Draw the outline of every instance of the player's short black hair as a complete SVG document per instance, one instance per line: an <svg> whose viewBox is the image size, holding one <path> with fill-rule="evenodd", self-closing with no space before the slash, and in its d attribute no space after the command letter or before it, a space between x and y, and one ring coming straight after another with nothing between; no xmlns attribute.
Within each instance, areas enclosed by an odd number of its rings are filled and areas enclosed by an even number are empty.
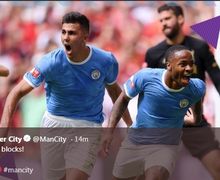
<svg viewBox="0 0 220 180"><path fill-rule="evenodd" d="M181 15L184 16L183 10L182 7L177 4L173 2L169 2L171 3L167 3L161 6L157 9L158 13L162 13L160 12L165 11L172 10L175 15L177 16Z"/></svg>
<svg viewBox="0 0 220 180"><path fill-rule="evenodd" d="M75 11L71 12L70 12L64 15L62 19L62 24L67 23L79 23L86 32L89 33L90 29L90 23L88 18L84 15L78 12L73 12Z"/></svg>
<svg viewBox="0 0 220 180"><path fill-rule="evenodd" d="M168 49L165 54L165 58L166 62L169 62L177 51L188 50L189 51L191 50L187 47L182 45L174 45L169 48Z"/></svg>

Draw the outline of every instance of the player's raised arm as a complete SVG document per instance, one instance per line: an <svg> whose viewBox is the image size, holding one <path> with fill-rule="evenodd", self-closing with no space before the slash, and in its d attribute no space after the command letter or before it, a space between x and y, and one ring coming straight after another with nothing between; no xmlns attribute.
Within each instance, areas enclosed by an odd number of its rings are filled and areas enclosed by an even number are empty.
<svg viewBox="0 0 220 180"><path fill-rule="evenodd" d="M127 108L128 104L130 100L130 99L126 94L123 90L113 106L108 126L110 128L115 128L118 123L120 119L123 115Z"/></svg>
<svg viewBox="0 0 220 180"><path fill-rule="evenodd" d="M125 112L127 108L128 104L130 100L130 99L123 90L120 95L115 102L113 106L108 125L108 128L104 134L104 137L102 139L102 153L106 156L108 154L111 143L113 138L113 134L114 130L116 127L123 114L125 115Z"/></svg>

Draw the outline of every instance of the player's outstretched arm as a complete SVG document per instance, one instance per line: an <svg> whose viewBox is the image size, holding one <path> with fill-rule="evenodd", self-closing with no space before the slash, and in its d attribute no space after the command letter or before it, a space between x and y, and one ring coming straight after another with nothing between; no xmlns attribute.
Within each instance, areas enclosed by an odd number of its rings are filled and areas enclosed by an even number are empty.
<svg viewBox="0 0 220 180"><path fill-rule="evenodd" d="M120 95L114 104L112 110L110 117L110 119L108 125L109 128L115 128L118 123L120 119L123 115L127 109L128 104L130 100L130 98L126 95L125 91L122 91Z"/></svg>
<svg viewBox="0 0 220 180"><path fill-rule="evenodd" d="M128 104L130 100L130 98L126 95L124 91L122 91L120 95L114 104L112 110L110 117L109 123L108 124L108 128L105 132L102 139L102 151L105 156L108 154L110 148L111 142L113 138L113 134L114 130L116 127L123 114L127 108Z"/></svg>
<svg viewBox="0 0 220 180"><path fill-rule="evenodd" d="M4 76L5 77L9 75L9 71L5 66L1 65L0 66L0 76Z"/></svg>
<svg viewBox="0 0 220 180"><path fill-rule="evenodd" d="M120 87L117 83L115 83L111 85L107 85L106 88L111 98L113 103L115 103L115 102L119 96L122 91ZM124 112L122 117L124 121L128 127L132 125L132 120L129 112L127 108L126 108Z"/></svg>
<svg viewBox="0 0 220 180"><path fill-rule="evenodd" d="M17 104L21 98L32 90L33 90L33 87L28 84L25 80L23 80L16 85L9 94L6 100L2 116L0 124L1 129L2 127L7 128L11 126L11 122L12 116Z"/></svg>

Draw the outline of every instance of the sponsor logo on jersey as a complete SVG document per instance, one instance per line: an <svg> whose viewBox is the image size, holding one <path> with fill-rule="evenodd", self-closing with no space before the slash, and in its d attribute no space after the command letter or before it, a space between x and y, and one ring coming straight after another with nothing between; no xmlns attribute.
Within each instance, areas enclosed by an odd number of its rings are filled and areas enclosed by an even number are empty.
<svg viewBox="0 0 220 180"><path fill-rule="evenodd" d="M188 106L189 105L189 101L186 99L182 99L179 104L181 108L184 108Z"/></svg>
<svg viewBox="0 0 220 180"><path fill-rule="evenodd" d="M100 74L101 74L99 70L93 70L91 74L92 79L96 80L100 78Z"/></svg>
<svg viewBox="0 0 220 180"><path fill-rule="evenodd" d="M31 73L34 78L38 78L40 76L40 72L35 68L34 67L31 71Z"/></svg>

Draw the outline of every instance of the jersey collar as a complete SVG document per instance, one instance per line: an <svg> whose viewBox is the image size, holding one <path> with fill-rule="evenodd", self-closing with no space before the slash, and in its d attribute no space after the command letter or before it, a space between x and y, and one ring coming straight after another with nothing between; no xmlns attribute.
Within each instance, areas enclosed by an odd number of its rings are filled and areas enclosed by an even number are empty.
<svg viewBox="0 0 220 180"><path fill-rule="evenodd" d="M168 70L164 70L162 76L162 84L165 89L171 92L178 92L182 91L185 87L183 87L179 89L173 89L168 87L165 82L165 75L167 71Z"/></svg>
<svg viewBox="0 0 220 180"><path fill-rule="evenodd" d="M73 62L66 56L67 59L70 64L76 65L80 65L84 64L89 61L92 55L92 47L89 45L86 46L89 47L90 51L90 52L87 58L81 62Z"/></svg>

